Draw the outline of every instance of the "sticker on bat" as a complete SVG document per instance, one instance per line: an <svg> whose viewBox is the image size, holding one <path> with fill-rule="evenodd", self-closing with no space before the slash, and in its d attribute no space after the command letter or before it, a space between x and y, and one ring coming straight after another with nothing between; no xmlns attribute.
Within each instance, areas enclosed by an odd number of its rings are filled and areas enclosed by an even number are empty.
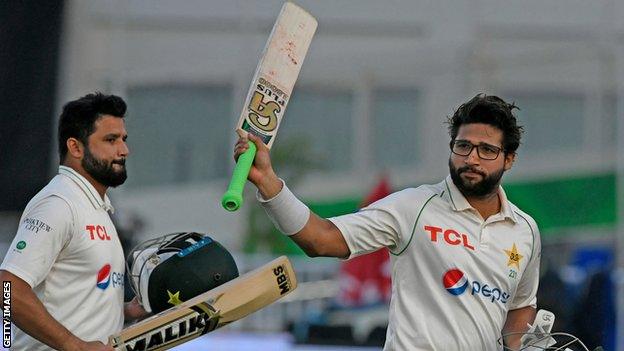
<svg viewBox="0 0 624 351"><path fill-rule="evenodd" d="M147 334L127 341L121 345L116 346L126 351L145 351L156 350L169 344L178 342L181 340L205 334L217 328L221 317L220 312L215 310L209 303L202 303L191 307L194 312L183 316L170 323Z"/></svg>
<svg viewBox="0 0 624 351"><path fill-rule="evenodd" d="M289 278L286 274L286 270L284 266L280 265L273 269L273 272L276 277L276 282L280 290L280 295L283 295L287 293L291 290L291 283Z"/></svg>

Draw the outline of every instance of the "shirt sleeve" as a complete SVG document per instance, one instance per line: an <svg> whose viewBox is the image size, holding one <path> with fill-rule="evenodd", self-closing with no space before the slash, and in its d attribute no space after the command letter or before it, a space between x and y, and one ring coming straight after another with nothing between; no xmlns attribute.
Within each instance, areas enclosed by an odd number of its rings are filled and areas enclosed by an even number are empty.
<svg viewBox="0 0 624 351"><path fill-rule="evenodd" d="M70 240L74 221L70 205L63 199L56 196L50 196L40 200L36 203L27 207L21 218L17 232L0 267L0 269L8 271L22 279L32 287L39 285L47 275L62 249Z"/></svg>
<svg viewBox="0 0 624 351"><path fill-rule="evenodd" d="M534 237L533 251L527 266L521 276L516 293L510 305L510 310L531 306L535 308L537 307L537 292L539 283L540 271L541 247L541 243L540 234L536 224L532 223L530 224Z"/></svg>
<svg viewBox="0 0 624 351"><path fill-rule="evenodd" d="M402 199L405 195L404 191L395 193L368 206L355 213L329 218L327 219L335 224L342 234L351 252L349 258L375 251L381 248L386 247L392 250L400 246L405 232L404 224L405 208L401 205L406 203Z"/></svg>

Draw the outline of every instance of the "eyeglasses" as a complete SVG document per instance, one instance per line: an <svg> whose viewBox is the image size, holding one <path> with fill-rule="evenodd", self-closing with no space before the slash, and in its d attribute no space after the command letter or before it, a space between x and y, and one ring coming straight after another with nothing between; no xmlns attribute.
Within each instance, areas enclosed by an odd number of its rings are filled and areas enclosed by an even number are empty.
<svg viewBox="0 0 624 351"><path fill-rule="evenodd" d="M480 158L486 160L495 160L503 149L499 147L485 143L475 145L470 142L466 140L455 140L451 142L451 151L455 154L461 156L466 156L470 155L473 149L477 147L477 153Z"/></svg>

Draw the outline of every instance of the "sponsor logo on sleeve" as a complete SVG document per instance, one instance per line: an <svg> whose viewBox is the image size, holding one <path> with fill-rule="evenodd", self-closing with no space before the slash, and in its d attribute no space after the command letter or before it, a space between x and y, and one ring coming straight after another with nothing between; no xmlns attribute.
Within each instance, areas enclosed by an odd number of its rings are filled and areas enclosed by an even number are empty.
<svg viewBox="0 0 624 351"><path fill-rule="evenodd" d="M27 244L25 241L21 240L15 246L12 251L21 254L24 249L26 248Z"/></svg>
<svg viewBox="0 0 624 351"><path fill-rule="evenodd" d="M22 225L24 229L32 232L36 234L40 232L50 232L53 228L43 221L35 218L26 218L22 221Z"/></svg>

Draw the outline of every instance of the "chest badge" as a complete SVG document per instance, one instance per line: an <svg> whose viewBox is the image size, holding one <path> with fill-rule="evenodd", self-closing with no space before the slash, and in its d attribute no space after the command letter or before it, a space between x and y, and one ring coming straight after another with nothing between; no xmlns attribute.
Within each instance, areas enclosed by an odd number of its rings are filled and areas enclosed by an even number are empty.
<svg viewBox="0 0 624 351"><path fill-rule="evenodd" d="M515 242L512 246L511 250L504 250L505 252L508 257L507 266L515 266L518 270L520 267L520 261L522 260L524 256L519 253L518 253L516 245L515 246Z"/></svg>

